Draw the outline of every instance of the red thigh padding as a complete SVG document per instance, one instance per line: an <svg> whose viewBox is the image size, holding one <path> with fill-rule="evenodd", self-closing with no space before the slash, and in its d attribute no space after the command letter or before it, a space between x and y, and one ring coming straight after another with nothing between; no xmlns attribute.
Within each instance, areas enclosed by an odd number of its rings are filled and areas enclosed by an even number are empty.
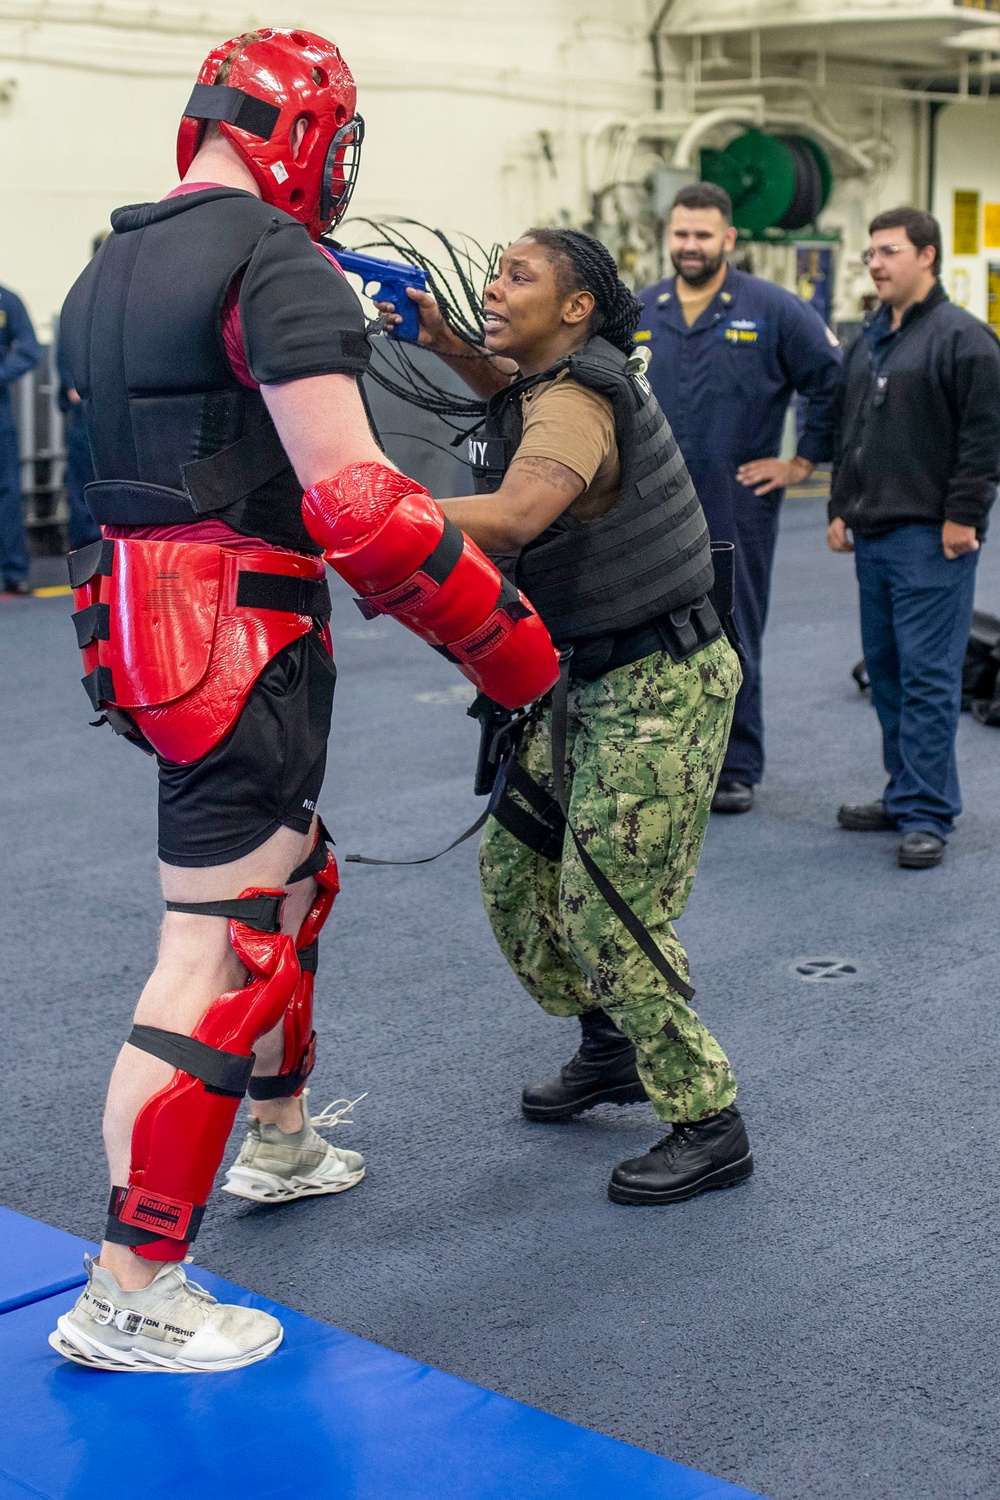
<svg viewBox="0 0 1000 1500"><path fill-rule="evenodd" d="M320 542L332 567L359 592L367 611L390 614L432 645L448 649L465 676L490 698L513 710L547 693L558 677L558 659L544 624L522 594L505 584L499 572L471 540L447 525L444 514L428 493L404 475L375 462L351 465L304 493L303 517L310 534Z"/></svg>
<svg viewBox="0 0 1000 1500"><path fill-rule="evenodd" d="M178 1069L167 1086L152 1096L140 1110L132 1130L130 1183L116 1206L117 1217L123 1222L162 1236L154 1241L131 1247L136 1255L156 1261L181 1260L187 1252L192 1216L199 1219L212 1187L241 1100L211 1091L202 1081ZM293 938L289 934L260 932L232 919L229 925L230 941L251 975L245 986L214 999L191 1035L207 1046L250 1057L255 1040L277 1025L295 992L300 972ZM280 891L249 889L240 898L284 894Z"/></svg>
<svg viewBox="0 0 1000 1500"><path fill-rule="evenodd" d="M314 628L313 617L287 609L238 604L241 575L253 572L321 583L326 574L321 559L274 551L234 552L222 547L183 542L125 541L114 542L114 565L111 577L95 577L76 591L80 613L99 601L106 609L105 635L83 645L85 669L104 668L99 696L102 705L124 709L151 745L167 760L187 765L209 752L232 729L261 671L279 651Z"/></svg>

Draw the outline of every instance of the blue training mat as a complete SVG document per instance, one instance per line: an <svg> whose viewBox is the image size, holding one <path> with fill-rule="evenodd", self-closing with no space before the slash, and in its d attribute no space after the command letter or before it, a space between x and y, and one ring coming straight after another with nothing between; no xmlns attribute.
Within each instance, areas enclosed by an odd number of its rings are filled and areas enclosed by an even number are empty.
<svg viewBox="0 0 1000 1500"><path fill-rule="evenodd" d="M281 1317L286 1339L275 1355L248 1369L216 1375L151 1376L91 1373L69 1364L47 1347L46 1336L75 1297L65 1292L21 1306L0 1318L0 1365L5 1377L4 1421L0 1433L0 1500L115 1500L134 1496L152 1500L302 1500L614 1500L758 1500L749 1492L487 1391L268 1301L192 1267L192 1276L222 1300L263 1308ZM58 1241L79 1256L85 1243L29 1220L20 1220L32 1243L51 1236L50 1260L55 1264ZM13 1215L4 1215L4 1241L10 1242Z"/></svg>
<svg viewBox="0 0 1000 1500"><path fill-rule="evenodd" d="M47 1225L0 1207L0 1314L86 1283L86 1275L81 1262L84 1250L96 1248L72 1236L53 1229Z"/></svg>

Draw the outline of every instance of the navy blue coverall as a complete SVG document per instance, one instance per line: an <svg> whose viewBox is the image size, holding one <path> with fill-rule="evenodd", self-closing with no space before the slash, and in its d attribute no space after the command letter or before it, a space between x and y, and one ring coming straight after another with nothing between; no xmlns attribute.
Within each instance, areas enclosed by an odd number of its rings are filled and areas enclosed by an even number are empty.
<svg viewBox="0 0 1000 1500"><path fill-rule="evenodd" d="M43 351L37 340L30 318L21 300L12 292L0 285L0 576L5 585L20 583L28 577L29 563L23 519L18 438L12 410L9 388L11 384L39 364Z"/></svg>
<svg viewBox="0 0 1000 1500"><path fill-rule="evenodd" d="M63 416L64 441L66 454L64 481L68 505L67 546L69 551L77 550L100 538L101 533L87 506L84 493L86 485L94 480L95 476L91 451L80 400L71 398L72 378L62 344L57 343L57 364L59 376L59 403Z"/></svg>
<svg viewBox="0 0 1000 1500"><path fill-rule="evenodd" d="M786 411L794 391L807 400L805 418L796 453L815 464L832 458L834 408L841 351L818 314L795 295L765 280L730 267L719 293L691 327L687 327L672 277L655 284L639 294L644 312L635 338L652 351L648 379L678 441L702 505L713 541L730 541L736 544L735 617L747 658L722 776L751 786L761 781L764 765L761 677L761 651L783 490L759 496L736 479L737 469L746 462L779 454Z"/></svg>

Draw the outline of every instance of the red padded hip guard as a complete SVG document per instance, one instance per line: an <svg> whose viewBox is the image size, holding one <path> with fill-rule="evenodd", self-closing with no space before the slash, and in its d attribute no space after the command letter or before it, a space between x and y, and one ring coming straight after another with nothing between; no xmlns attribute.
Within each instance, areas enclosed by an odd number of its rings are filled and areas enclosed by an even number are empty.
<svg viewBox="0 0 1000 1500"><path fill-rule="evenodd" d="M313 618L285 610L237 605L240 575L251 571L319 581L326 577L321 559L267 550L238 552L215 545L187 542L117 540L110 577L98 573L73 592L79 614L96 604L103 607L102 634L81 645L86 673L101 667L100 705L125 710L154 749L168 761L187 765L209 752L232 729L261 671L278 652L313 629Z"/></svg>
<svg viewBox="0 0 1000 1500"><path fill-rule="evenodd" d="M167 1086L148 1099L136 1117L132 1134L129 1185L116 1213L122 1222L141 1229L162 1231L163 1237L131 1249L137 1256L155 1261L180 1261L186 1256L191 1215L207 1203L241 1100L209 1091L201 1080L178 1069ZM250 981L242 988L225 993L212 1002L191 1035L212 1048L251 1057L255 1041L278 1024L295 991L300 971L293 938L290 934L262 932L231 919L228 931L233 948L250 972ZM253 888L243 892L240 899L263 895L284 897L285 892Z"/></svg>
<svg viewBox="0 0 1000 1500"><path fill-rule="evenodd" d="M472 683L491 699L512 710L543 696L558 679L559 661L545 626L526 598L505 581L494 564L447 519L429 493L406 476L375 462L353 464L307 490L303 500L303 519L310 534L323 546L328 563L360 594L370 611L389 614L430 644L443 649Z"/></svg>

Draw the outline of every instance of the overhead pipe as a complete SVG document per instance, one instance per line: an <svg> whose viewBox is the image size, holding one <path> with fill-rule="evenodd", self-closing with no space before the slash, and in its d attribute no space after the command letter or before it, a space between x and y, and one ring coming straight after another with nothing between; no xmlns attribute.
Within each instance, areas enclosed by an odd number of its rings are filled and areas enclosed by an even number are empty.
<svg viewBox="0 0 1000 1500"><path fill-rule="evenodd" d="M751 123L759 126L764 123L764 99L717 108L696 117L686 128L678 140L671 165L676 168L690 168L695 147L717 126L728 123Z"/></svg>

